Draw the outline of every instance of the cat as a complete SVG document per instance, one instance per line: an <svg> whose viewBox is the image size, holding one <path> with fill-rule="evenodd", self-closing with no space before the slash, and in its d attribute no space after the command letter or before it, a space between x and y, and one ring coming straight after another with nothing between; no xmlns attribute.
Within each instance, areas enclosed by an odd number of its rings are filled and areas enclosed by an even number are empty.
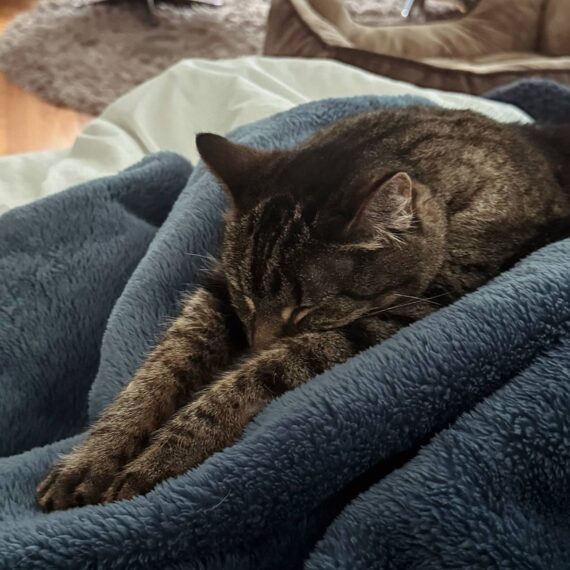
<svg viewBox="0 0 570 570"><path fill-rule="evenodd" d="M394 335L397 331L474 290L536 248L570 234L570 128L501 124L474 112L419 106L379 110L341 120L293 149L264 151L240 145L214 134L199 134L196 143L202 158L230 196L220 259L204 283L186 298L181 311L131 381L90 430L86 441L61 460L38 488L39 505L48 511L130 498L150 491L156 484L196 466L238 439L247 423L273 399L356 354Z"/></svg>

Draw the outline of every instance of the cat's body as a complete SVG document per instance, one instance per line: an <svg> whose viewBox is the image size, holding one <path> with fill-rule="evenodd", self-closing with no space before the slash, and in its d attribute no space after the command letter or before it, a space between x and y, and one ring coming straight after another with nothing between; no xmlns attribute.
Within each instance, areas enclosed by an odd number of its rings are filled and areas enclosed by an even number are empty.
<svg viewBox="0 0 570 570"><path fill-rule="evenodd" d="M249 420L273 398L394 333L484 283L534 249L570 233L570 130L503 125L471 112L419 107L377 111L345 120L321 132L295 150L263 152L236 145L216 135L200 135L197 142L201 155L231 195L220 262L208 280L186 300L183 310L131 382L92 429L86 442L57 465L39 489L40 505L49 510L130 497L150 490L158 481L180 474L236 440Z"/></svg>

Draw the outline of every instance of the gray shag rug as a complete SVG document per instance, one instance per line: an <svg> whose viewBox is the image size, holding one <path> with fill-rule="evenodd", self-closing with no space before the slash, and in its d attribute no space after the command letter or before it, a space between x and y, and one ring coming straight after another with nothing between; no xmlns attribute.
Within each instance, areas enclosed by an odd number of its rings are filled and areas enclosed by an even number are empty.
<svg viewBox="0 0 570 570"><path fill-rule="evenodd" d="M182 59L189 58L222 58L261 53L270 0L225 0L224 6L216 8L195 4L188 6L160 5L155 26L149 25L143 2L98 3L94 0L41 0L37 7L16 17L0 37L0 68L12 82L52 103L95 116L119 96ZM357 21L366 24L396 21L404 0L347 0L348 6ZM427 12L436 16L459 0L427 0Z"/></svg>

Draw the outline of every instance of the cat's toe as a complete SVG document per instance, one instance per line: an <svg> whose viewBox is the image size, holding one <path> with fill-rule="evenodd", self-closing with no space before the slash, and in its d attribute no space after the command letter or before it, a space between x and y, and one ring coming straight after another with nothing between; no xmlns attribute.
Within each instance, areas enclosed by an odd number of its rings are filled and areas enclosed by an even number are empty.
<svg viewBox="0 0 570 570"><path fill-rule="evenodd" d="M36 492L39 500L49 491L49 490L58 477L59 471L60 469L57 467L52 469L44 479L40 482L36 488Z"/></svg>
<svg viewBox="0 0 570 570"><path fill-rule="evenodd" d="M143 495L149 492L155 486L156 482L142 472L126 470L116 478L105 494L104 498L104 502L111 502L125 500L132 498L139 495Z"/></svg>
<svg viewBox="0 0 570 570"><path fill-rule="evenodd" d="M108 472L104 473L91 473L83 479L83 480L76 488L73 494L73 501L76 506L80 506L92 504L96 504L104 502L105 493L112 483L114 476L112 472Z"/></svg>
<svg viewBox="0 0 570 570"><path fill-rule="evenodd" d="M118 480L115 481L107 491L104 496L104 502L108 503L113 502L130 499L138 495L139 493L137 487L133 483L123 476Z"/></svg>
<svg viewBox="0 0 570 570"><path fill-rule="evenodd" d="M46 511L62 510L102 502L104 494L113 480L114 471L99 463L88 461L81 462L75 458L65 461L53 468L46 478L37 486L37 497L39 506Z"/></svg>
<svg viewBox="0 0 570 570"><path fill-rule="evenodd" d="M74 496L74 491L82 476L82 472L71 472L60 466L54 468L42 483L37 487L37 498L39 506L44 510L48 512L66 509L76 506L80 506L76 502Z"/></svg>

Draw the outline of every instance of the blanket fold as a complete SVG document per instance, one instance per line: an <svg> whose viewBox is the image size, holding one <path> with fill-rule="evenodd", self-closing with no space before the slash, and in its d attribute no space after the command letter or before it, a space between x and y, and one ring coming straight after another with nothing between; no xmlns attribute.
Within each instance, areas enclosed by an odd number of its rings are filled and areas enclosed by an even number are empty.
<svg viewBox="0 0 570 570"><path fill-rule="evenodd" d="M113 306L190 175L191 167L184 159L168 154L159 154L145 160L137 167L112 178L102 179L6 213L0 224L0 370L0 455L9 455L77 433L87 422L87 395L99 365L101 339Z"/></svg>
<svg viewBox="0 0 570 570"><path fill-rule="evenodd" d="M0 219L0 267L0 293L11 301L0 312L0 369L2 453L11 456L0 460L0 568L290 569L439 568L563 568L570 558L570 506L567 496L570 468L570 240L555 243L535 253L486 286L273 402L250 424L241 440L190 472L162 484L146 496L120 503L45 514L36 509L33 490L52 462L78 441L78 435L125 385L176 310L182 294L196 285L219 245L224 194L201 163L193 170L182 157L162 153L115 177L94 182L11 212ZM428 104L417 98L369 96L312 103L234 131L230 138L260 148L290 147L342 117L389 105ZM73 232L65 224L74 219Z"/></svg>

